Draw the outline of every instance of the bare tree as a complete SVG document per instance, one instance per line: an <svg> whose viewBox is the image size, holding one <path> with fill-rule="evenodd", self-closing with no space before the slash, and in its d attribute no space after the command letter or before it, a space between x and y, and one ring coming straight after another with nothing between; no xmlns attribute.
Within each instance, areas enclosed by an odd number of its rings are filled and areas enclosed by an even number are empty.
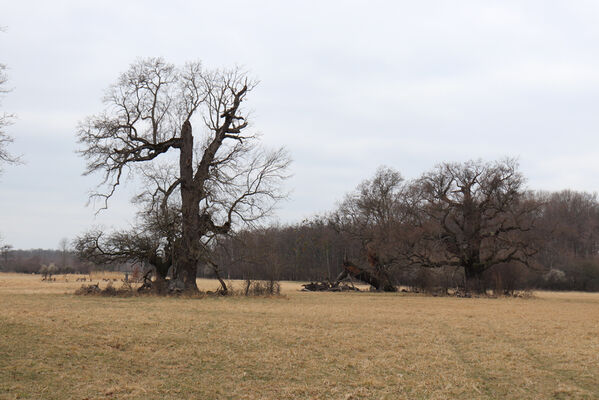
<svg viewBox="0 0 599 400"><path fill-rule="evenodd" d="M140 196L141 201L149 201L154 205L148 208L175 206L180 210L181 233L173 248L176 275L184 281L186 290L196 290L196 271L199 262L206 257L207 247L215 236L229 233L233 224L237 222L249 223L269 213L274 203L283 196L278 192L278 184L284 177L289 160L283 148L270 153L257 147L256 137L245 133L249 125L248 114L241 104L257 84L238 69L209 71L203 69L200 63L189 63L179 69L159 58L149 58L134 63L108 91L104 99L107 108L100 114L90 117L80 124L78 135L82 147L80 154L88 160L86 174L101 172L106 190L95 194L104 200L104 208L129 171L139 172L152 182ZM192 121L201 127L196 138L192 132ZM172 166L168 167L158 163L159 159ZM161 174L165 170L175 172L171 174ZM178 160L170 155L178 152Z"/></svg>
<svg viewBox="0 0 599 400"><path fill-rule="evenodd" d="M518 170L516 160L509 159L492 163L473 161L462 163L443 163L417 180L413 187L413 209L415 216L415 233L407 258L411 264L426 267L459 266L463 268L467 282L472 287L484 271L495 265L505 263L518 263L528 265L536 250L527 234L532 229L539 207L538 203L524 192L524 178Z"/></svg>
<svg viewBox="0 0 599 400"><path fill-rule="evenodd" d="M63 238L59 241L59 245L58 245L60 253L60 266L59 266L65 273L67 270L68 258L70 249L69 248L69 241L67 238Z"/></svg>
<svg viewBox="0 0 599 400"><path fill-rule="evenodd" d="M14 119L14 114L2 112L0 115L0 174L2 171L2 165L8 163L19 163L19 158L9 153L8 149L8 145L13 142L13 138L6 133L6 128L12 124ZM6 73L7 66L0 62L0 99L11 90L6 86L8 79ZM2 32L4 28L0 27L0 32Z"/></svg>
<svg viewBox="0 0 599 400"><path fill-rule="evenodd" d="M13 246L9 244L3 244L2 242L2 238L0 235L0 266L1 266L0 270L8 270L9 262L13 248Z"/></svg>
<svg viewBox="0 0 599 400"><path fill-rule="evenodd" d="M391 268L398 265L401 252L399 252L400 240L399 236L406 217L405 208L403 202L405 188L404 181L400 173L390 168L380 167L374 177L361 183L355 191L347 195L337 211L332 216L332 221L339 231L357 244L361 250L360 259L366 259L373 269L372 281L379 282L376 289L390 291L395 289L390 274ZM347 259L344 263L344 271L359 268ZM362 267L359 273L368 274L368 270Z"/></svg>

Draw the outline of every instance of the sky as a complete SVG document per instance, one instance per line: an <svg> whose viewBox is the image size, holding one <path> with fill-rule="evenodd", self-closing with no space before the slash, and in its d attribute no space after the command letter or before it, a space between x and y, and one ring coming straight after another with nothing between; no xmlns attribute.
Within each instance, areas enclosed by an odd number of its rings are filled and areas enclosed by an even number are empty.
<svg viewBox="0 0 599 400"><path fill-rule="evenodd" d="M276 209L275 220L290 224L331 210L364 179L370 178L381 164L397 169L407 179L416 178L439 162L516 157L531 190L573 189L594 192L599 188L599 5L598 1L483 1L321 1L26 1L0 0L0 26L7 28L0 35L0 63L7 64L11 92L2 99L0 111L14 113L19 117L6 131L16 140L9 148L24 159L23 165L5 167L0 179L0 240L17 248L57 248L61 238L71 239L93 226L120 228L133 222L135 210L129 201L136 189L134 183L121 188L107 210L97 213L98 205L88 204L88 195L100 181L100 176L81 176L86 162L77 155L76 129L78 121L103 110L102 97L106 89L138 58L159 56L174 64L200 60L209 68L241 66L261 82L246 101L253 114L253 130L261 135L266 148L286 147L293 161L286 187L291 196Z"/></svg>

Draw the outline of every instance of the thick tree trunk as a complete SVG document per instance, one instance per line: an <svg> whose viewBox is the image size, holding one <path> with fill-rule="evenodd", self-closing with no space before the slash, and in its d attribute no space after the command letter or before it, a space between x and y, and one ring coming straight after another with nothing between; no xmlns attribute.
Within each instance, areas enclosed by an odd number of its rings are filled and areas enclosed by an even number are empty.
<svg viewBox="0 0 599 400"><path fill-rule="evenodd" d="M482 270L475 265L464 265L465 280L464 284L466 291L471 291L477 293L485 293L486 291L483 284L482 275Z"/></svg>
<svg viewBox="0 0 599 400"><path fill-rule="evenodd" d="M181 181L180 186L182 205L182 241L178 252L179 256L177 262L179 277L183 280L185 287L185 291L198 292L196 276L200 255L198 232L199 203L198 198L193 182L193 141L192 130L190 122L186 121L183 125L181 135L182 140L180 151L180 176Z"/></svg>
<svg viewBox="0 0 599 400"><path fill-rule="evenodd" d="M152 285L152 290L157 294L166 294L167 292L167 283L164 277L163 277L158 274L157 275Z"/></svg>

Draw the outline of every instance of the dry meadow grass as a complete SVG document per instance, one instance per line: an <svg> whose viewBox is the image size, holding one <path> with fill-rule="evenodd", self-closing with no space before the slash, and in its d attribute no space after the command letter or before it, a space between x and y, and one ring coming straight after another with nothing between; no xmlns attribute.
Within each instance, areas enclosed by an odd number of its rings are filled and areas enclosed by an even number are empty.
<svg viewBox="0 0 599 400"><path fill-rule="evenodd" d="M283 283L284 298L162 298L149 296L125 298L72 295L81 284L58 276L56 282L40 282L40 277L0 273L0 399L26 398L39 399L156 399L173 398L222 399L451 399L542 399L599 398L599 294L565 293L537 293L533 299L474 299L440 298L403 294L346 293L301 293L297 283ZM201 288L216 289L215 281L200 281Z"/></svg>

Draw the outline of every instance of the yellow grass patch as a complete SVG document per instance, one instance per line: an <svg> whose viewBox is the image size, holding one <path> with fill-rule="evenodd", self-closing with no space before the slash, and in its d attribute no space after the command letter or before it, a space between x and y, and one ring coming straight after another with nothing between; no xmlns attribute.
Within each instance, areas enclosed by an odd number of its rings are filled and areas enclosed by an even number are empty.
<svg viewBox="0 0 599 400"><path fill-rule="evenodd" d="M209 297L202 299L146 297L116 298L72 295L81 284L73 279L42 282L39 276L0 274L0 398L89 399L113 398L124 399L200 398L263 399L299 398L304 399L448 399L544 399L599 398L599 294L574 293L536 293L533 299L476 299L438 298L398 293L302 293L298 283L282 283L284 298ZM201 289L216 290L217 281L198 280Z"/></svg>

